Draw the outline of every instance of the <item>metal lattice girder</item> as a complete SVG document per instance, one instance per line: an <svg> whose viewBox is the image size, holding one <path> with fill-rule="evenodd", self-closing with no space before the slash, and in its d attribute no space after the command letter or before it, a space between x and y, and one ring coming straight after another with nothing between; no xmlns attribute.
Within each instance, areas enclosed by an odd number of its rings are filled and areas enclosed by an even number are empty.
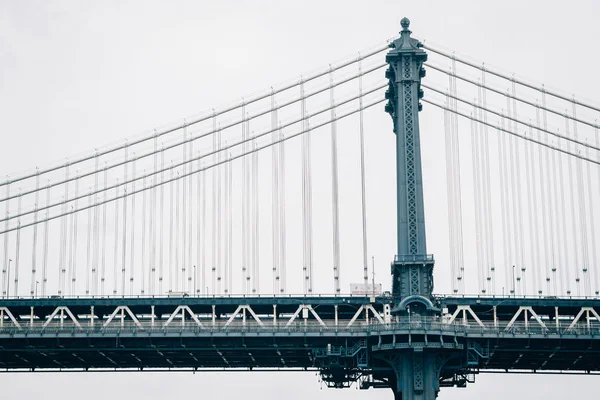
<svg viewBox="0 0 600 400"><path fill-rule="evenodd" d="M66 313L69 318L73 321L74 325L81 329L82 328L80 323L79 323L77 319L69 309L68 307L60 306L53 311L44 323L43 326L45 327L49 325L53 320L56 315L60 312L60 323L63 324L64 318L64 313Z"/></svg>
<svg viewBox="0 0 600 400"><path fill-rule="evenodd" d="M524 319L525 327L527 327L529 322L528 314L529 312L533 318L544 328L547 328L545 323L541 319L531 306L521 306L512 318L507 325L505 330L509 330L513 325L519 316L523 313Z"/></svg>
<svg viewBox="0 0 600 400"><path fill-rule="evenodd" d="M136 316L131 310L128 306L118 306L110 315L103 325L104 327L108 326L118 313L121 312L121 326L125 325L124 324L124 318L126 312L129 317L130 317L139 328L143 329L143 327L139 320Z"/></svg>
<svg viewBox="0 0 600 400"><path fill-rule="evenodd" d="M243 321L243 325L246 325L246 311L249 312L256 322L262 327L264 327L264 323L261 320L252 309L249 305L241 305L237 307L236 311L233 312L225 324L225 326L229 326L238 315L242 314Z"/></svg>
<svg viewBox="0 0 600 400"><path fill-rule="evenodd" d="M178 314L181 318L181 324L185 326L185 317L186 313L191 317L198 326L203 327L203 324L199 320L195 314L190 308L190 307L185 305L178 306L168 319L163 326L168 326L174 319Z"/></svg>
<svg viewBox="0 0 600 400"><path fill-rule="evenodd" d="M326 325L321 318L316 312L313 308L312 305L300 305L296 311L288 321L285 326L290 326L299 315L302 312L306 312L307 314L309 311L322 326L326 327ZM306 319L307 316L303 318Z"/></svg>
<svg viewBox="0 0 600 400"><path fill-rule="evenodd" d="M4 327L4 324L5 314L9 319L17 328L21 328L21 327L19 323L11 312L7 307L0 307L0 327Z"/></svg>
<svg viewBox="0 0 600 400"><path fill-rule="evenodd" d="M463 324L467 325L467 313L471 315L473 318L480 326L485 328L484 324L482 322L479 318L472 310L470 306L458 306L456 310L452 315L448 321L448 325L449 324L453 323L457 316L462 312L462 318Z"/></svg>
<svg viewBox="0 0 600 400"><path fill-rule="evenodd" d="M600 323L600 315L595 311L593 307L582 307L578 314L575 317L570 325L569 324L568 330L570 330L574 328L585 312L586 315L586 321L588 326L590 323L590 312Z"/></svg>

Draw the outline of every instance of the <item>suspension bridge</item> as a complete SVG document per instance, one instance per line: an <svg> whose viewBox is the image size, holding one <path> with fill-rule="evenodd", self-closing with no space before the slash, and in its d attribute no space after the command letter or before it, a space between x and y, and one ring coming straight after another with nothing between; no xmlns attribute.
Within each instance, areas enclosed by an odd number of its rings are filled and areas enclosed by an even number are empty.
<svg viewBox="0 0 600 400"><path fill-rule="evenodd" d="M115 146L107 146L25 173L8 175L0 185L1 298L0 303L0 370L5 371L315 370L329 387L391 388L396 399L434 399L442 387L465 387L479 373L495 371L597 373L600 331L597 227L600 198L600 138L597 120L600 107L412 37L406 17L399 36L323 69L220 108L163 127ZM391 116L396 158L397 249L391 257L390 279L375 276L368 245L382 239L368 229L369 213L383 201L367 190L378 175L365 163L365 142L375 135L370 129L369 116L386 111ZM427 250L422 164L426 147L421 145L421 109L438 110L428 116L444 119L445 158L434 166L446 183L445 199L430 202L446 209L450 260L434 269L435 258ZM448 289L446 294L434 292L434 277ZM440 221L428 221L428 229L440 229Z"/></svg>

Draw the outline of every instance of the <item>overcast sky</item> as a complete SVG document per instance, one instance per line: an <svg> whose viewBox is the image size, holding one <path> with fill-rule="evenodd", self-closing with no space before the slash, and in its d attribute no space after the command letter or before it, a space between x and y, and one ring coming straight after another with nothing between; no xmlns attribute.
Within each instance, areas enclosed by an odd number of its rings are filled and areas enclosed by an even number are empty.
<svg viewBox="0 0 600 400"><path fill-rule="evenodd" d="M293 78L381 42L397 34L401 17L410 17L415 36L535 80L594 101L600 89L594 40L600 35L600 5L595 1L509 1L497 2L465 1L415 1L411 4L398 1L272 1L200 1L118 1L92 2L66 1L0 1L0 176L27 170L130 137ZM123 398L165 399L196 396L230 398L290 399L319 398L392 399L391 391L321 390L314 373L148 374L24 374L0 375L3 399L41 398L88 399ZM481 399L528 398L532 399L595 398L599 377L485 375L467 389L444 389L439 399ZM393 174L376 169L379 150L392 136L389 117L385 117L389 125L373 124L367 141L370 175L382 176L392 190L374 188L371 203L393 205ZM395 227L375 212L373 224L382 238L373 239L373 252L384 265L392 258ZM425 158L429 176L434 176L444 151L435 146L434 128L421 134L432 144ZM428 222L429 250L443 259L448 240ZM430 180L426 201L434 208L436 191L446 192L443 181ZM435 221L438 216L434 210L427 213L428 221Z"/></svg>

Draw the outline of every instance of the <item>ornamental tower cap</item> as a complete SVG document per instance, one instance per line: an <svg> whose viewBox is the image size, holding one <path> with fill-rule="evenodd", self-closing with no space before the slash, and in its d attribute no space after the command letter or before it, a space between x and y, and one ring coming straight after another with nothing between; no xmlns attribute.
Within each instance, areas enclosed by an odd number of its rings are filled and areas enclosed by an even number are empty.
<svg viewBox="0 0 600 400"><path fill-rule="evenodd" d="M408 31L408 29L410 25L410 21L407 17L403 17L401 21L401 26L403 30L404 31Z"/></svg>

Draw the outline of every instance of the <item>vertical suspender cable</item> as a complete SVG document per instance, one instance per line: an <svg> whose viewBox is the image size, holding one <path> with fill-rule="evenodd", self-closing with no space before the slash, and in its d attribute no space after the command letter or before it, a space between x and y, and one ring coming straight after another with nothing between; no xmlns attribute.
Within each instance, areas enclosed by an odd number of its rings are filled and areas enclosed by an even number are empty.
<svg viewBox="0 0 600 400"><path fill-rule="evenodd" d="M596 251L595 226L593 210L592 201L592 187L590 174L589 170L590 166L590 163L588 163L588 175L589 197L589 201L591 213L591 221L592 247L593 261L592 265L594 274L595 294L597 297L600 293L599 279L598 272L599 268ZM597 121L594 121L596 125L594 131L596 139L596 146L600 148L600 135L598 129ZM600 194L600 164L599 164L597 173L599 194ZM600 151L598 154L598 160L600 163Z"/></svg>
<svg viewBox="0 0 600 400"><path fill-rule="evenodd" d="M302 134L301 143L301 151L302 183L302 220L303 244L302 248L303 252L302 260L303 274L303 293L306 295L308 291L308 281L309 277L308 275L307 244L308 240L307 235L307 208L306 201L307 197L306 167L306 136ZM302 78L300 83L301 99L301 115L303 119L305 115L304 84ZM304 131L306 121L302 120L301 126Z"/></svg>
<svg viewBox="0 0 600 400"><path fill-rule="evenodd" d="M159 295L163 295L164 268L164 249L163 245L164 239L164 175L164 143L161 143L161 174L160 178L161 182L160 191L159 222L158 231L160 236L158 242L160 242L159 253L159 287L158 291ZM170 258L169 263L170 265Z"/></svg>
<svg viewBox="0 0 600 400"><path fill-rule="evenodd" d="M280 127L279 132L280 141L278 145L279 147L279 166L278 170L280 174L281 180L279 188L280 209L279 213L280 221L279 225L280 227L280 260L281 277L280 284L280 293L285 293L286 289L286 221L285 192L285 142L282 140L284 137L283 131ZM278 126L282 126L280 122Z"/></svg>
<svg viewBox="0 0 600 400"><path fill-rule="evenodd" d="M37 298L36 287L36 269L37 247L37 221L38 215L37 210L39 202L39 168L36 167L36 190L34 208L34 223L36 223L33 228L32 256L32 265L31 284L30 295L33 296L35 295Z"/></svg>
<svg viewBox="0 0 600 400"><path fill-rule="evenodd" d="M132 214L131 223L130 246L131 248L130 253L130 295L133 295L134 276L135 270L135 239L136 235L135 228L135 222L137 218L135 209L136 203L136 194L132 194L131 197L131 216ZM132 180L133 180L131 189L133 193L135 193L136 164L136 156L134 151L133 156L131 163L132 167ZM145 189L143 195L145 198ZM145 177L143 182L145 185ZM142 220L144 217L142 215Z"/></svg>
<svg viewBox="0 0 600 400"><path fill-rule="evenodd" d="M8 254L9 234L5 232L4 237L4 263L2 271L2 293L3 297L8 297L7 288L7 271L9 267L9 256ZM8 230L9 224L8 217L9 219L9 200L7 200L5 204L5 230ZM6 181L6 198L10 198L10 179L7 174ZM47 220L46 223L47 226Z"/></svg>
<svg viewBox="0 0 600 400"><path fill-rule="evenodd" d="M20 244L21 228L20 230L21 222L20 217L17 221L16 245L15 252L15 271L14 277L15 275L14 282L14 297L17 298L18 296L18 279L19 275L20 253ZM20 193L18 199L18 208L17 210L18 214L21 214L21 208L22 198L21 189L19 189Z"/></svg>
<svg viewBox="0 0 600 400"><path fill-rule="evenodd" d="M272 179L271 195L272 205L272 250L273 264L272 268L273 274L273 294L276 295L279 290L280 278L279 265L280 257L279 253L280 249L280 227L279 209L280 205L279 200L279 173L278 169L279 159L279 147L275 144L271 147L272 157L272 163L271 167ZM273 88L271 88L272 92L271 97L271 116L272 142L275 143L279 134L277 127L278 117Z"/></svg>
<svg viewBox="0 0 600 400"><path fill-rule="evenodd" d="M228 283L229 293L232 293L233 287L233 245L232 247L233 239L233 220L232 197L232 193L233 188L232 177L233 163L229 161L228 165L228 192L227 207L229 211L227 215L228 215L228 234L229 236L227 248L228 252L228 266L229 276ZM229 153L229 157L231 160L231 153Z"/></svg>
<svg viewBox="0 0 600 400"><path fill-rule="evenodd" d="M307 181L308 223L308 231L309 245L308 249L309 272L308 293L313 294L313 243L312 236L313 232L312 225L313 220L312 217L312 187L311 148L312 150L311 141L310 123L307 117L306 121L307 151ZM306 116L308 113L305 106Z"/></svg>
<svg viewBox="0 0 600 400"><path fill-rule="evenodd" d="M253 169L254 175L254 184L253 188L254 192L254 244L255 247L254 252L254 263L255 267L254 276L254 293L260 293L260 255L259 246L260 240L259 236L260 232L259 225L260 218L259 217L259 201L258 197L259 189L258 173L259 163L259 153L257 150L257 143L254 141L254 151L253 156L254 165Z"/></svg>
<svg viewBox="0 0 600 400"><path fill-rule="evenodd" d="M512 240L512 249L511 254L513 274L511 278L512 295L516 295L516 278L514 271L519 263L520 247L518 224L519 224L518 213L519 204L517 202L518 198L517 193L517 176L516 165L518 156L515 144L516 139L511 134L508 138L508 158L510 187L507 188L512 205L512 210L509 206L509 212L512 218L512 228L510 232ZM510 98L507 92L507 115L509 119L506 121L507 127L510 131L511 121L511 105ZM512 131L516 131L514 127Z"/></svg>
<svg viewBox="0 0 600 400"><path fill-rule="evenodd" d="M229 245L228 240L229 237L228 232L228 214L231 212L228 208L228 187L229 189L228 175L229 163L227 163L227 153L224 157L224 164L222 164L223 170L223 182L224 180L223 188L222 213L223 217L222 220L223 244L221 248L223 253L222 262L223 270L222 274L223 282L223 292L228 295L228 274L229 254L228 249ZM224 141L223 146L227 148L227 141Z"/></svg>
<svg viewBox="0 0 600 400"><path fill-rule="evenodd" d="M182 179L176 183L182 187L181 212L181 228L182 246L177 248L178 252L180 250L182 263L181 268L181 291L185 293L186 287L186 268L188 260L186 260L187 236L187 228L186 230L187 222L187 188L185 176L187 172L187 145L186 141L187 137L187 128L186 121L184 118L183 137L183 144L182 148L183 156Z"/></svg>
<svg viewBox="0 0 600 400"><path fill-rule="evenodd" d="M590 225L590 231L591 255L592 253L589 269L593 268L595 273L597 266L597 257L595 229L595 217L593 199L593 189L591 177L591 163L587 162L586 165L586 170L588 198L588 202L590 213L589 217ZM597 296L598 290L596 279L594 275L594 292ZM592 286L591 277L588 277L588 281L590 281L590 285L589 294L592 295ZM589 148L586 148L586 158L591 159ZM588 274L592 272L593 271L588 271Z"/></svg>
<svg viewBox="0 0 600 400"><path fill-rule="evenodd" d="M537 271L538 279L535 284L537 287L537 293L541 296L543 285L543 273L541 257L541 247L543 244L544 238L540 243L540 237L539 220L537 203L537 184L536 180L534 152L535 146L533 142L530 142L531 166L532 180L534 221L535 229L535 267ZM539 106L536 99L536 130L538 133L538 140L541 140L541 134L539 130L540 124ZM542 210L544 209L545 199L543 195L543 178L540 178L540 183L541 191L540 202L542 205ZM538 156L540 170L542 167L542 154L541 147ZM534 136L532 130L532 138ZM541 169L539 174L542 174Z"/></svg>
<svg viewBox="0 0 600 400"><path fill-rule="evenodd" d="M250 235L251 241L251 262L252 284L252 292L253 294L257 293L258 280L257 267L257 235L256 237L258 219L257 216L257 208L258 208L256 192L257 187L256 176L256 167L257 169L255 153L254 152L250 155L251 159L250 177L251 195L251 225L250 223L251 229ZM251 146L253 151L256 147L256 143L252 141Z"/></svg>
<svg viewBox="0 0 600 400"><path fill-rule="evenodd" d="M77 232L78 224L78 216L75 211L72 215L72 224L71 247L71 262L69 275L69 283L70 289L69 291L71 295L76 295L76 282L77 260L77 248L78 236ZM75 182L75 198L79 197L79 178ZM75 200L74 209L76 212L78 208L78 200ZM78 171L76 171L76 175L78 175Z"/></svg>
<svg viewBox="0 0 600 400"><path fill-rule="evenodd" d="M121 270L122 274L121 281L121 293L124 297L125 293L126 266L126 250L127 248L126 243L127 221L127 205L128 201L127 197L123 197L123 225L122 248L122 265ZM125 196L127 192L127 187L125 184L127 181L127 174L128 164L124 164L124 185L123 189L124 191ZM128 148L125 146L125 159L126 163L128 155L127 152Z"/></svg>
<svg viewBox="0 0 600 400"><path fill-rule="evenodd" d="M64 282L65 278L66 270L66 264L65 262L66 258L67 228L67 218L65 217L60 219L61 225L60 245L59 260L59 294L64 294L65 290ZM63 214L67 212L68 190L68 182L64 184L65 190L63 197ZM69 180L69 161L67 160L65 167L65 174L66 178L65 181Z"/></svg>
<svg viewBox="0 0 600 400"><path fill-rule="evenodd" d="M155 129L153 165L154 165L151 183L153 187L151 194L151 206L150 229L151 233L150 250L150 267L149 286L148 290L150 295L156 295L156 249L158 245L156 233L157 224L156 220L157 216L156 210L157 196L157 191L155 187L158 181L156 173L158 169L157 159L158 153L158 145L156 133Z"/></svg>
<svg viewBox="0 0 600 400"><path fill-rule="evenodd" d="M65 268L63 262L63 254L64 250L63 247L63 243L65 243L65 234L66 236L65 229L66 229L63 217L60 220L60 237L58 246L59 246L58 271L57 279L58 293L60 295L64 294L63 285L63 277ZM66 208L64 193L61 197L62 201L61 213L65 214Z"/></svg>
<svg viewBox="0 0 600 400"><path fill-rule="evenodd" d="M579 269L580 263L579 259L580 251L577 222L577 210L575 206L575 195L573 169L573 162L572 157L569 157L568 162L569 197L569 207L571 210L572 234L575 275L576 288L578 297L580 294L580 282ZM566 136L570 136L569 121L567 117L567 111L565 111L565 116L566 130L565 132ZM567 151L570 151L571 147L570 141L567 141ZM569 281L568 277L566 281Z"/></svg>
<svg viewBox="0 0 600 400"><path fill-rule="evenodd" d="M506 170L505 143L505 138L503 132L505 125L505 118L501 117L500 125L502 130L497 132L498 144L499 173L500 177L500 196L502 223L503 245L503 260L505 276L505 286L510 291L510 279L509 270L511 269L510 256L510 240L508 219L508 199L506 193L506 181L508 178Z"/></svg>
<svg viewBox="0 0 600 400"><path fill-rule="evenodd" d="M119 180L117 178L115 190L115 194L114 213L115 217L114 228L114 247L113 252L114 256L113 265L113 295L117 295L118 275L118 243L119 217L119 189L118 184ZM122 200L125 201L125 198Z"/></svg>
<svg viewBox="0 0 600 400"><path fill-rule="evenodd" d="M525 167L527 199L527 210L529 229L529 268L533 274L532 288L534 292L538 282L537 273L537 266L535 260L535 251L537 247L537 244L534 239L537 233L536 230L537 226L534 225L535 201L535 197L532 197L532 192L533 186L531 180L531 167L530 162L533 158L533 153L530 154L529 148L531 148L527 142L524 145ZM530 119L529 137L533 139L533 128L531 128L532 124Z"/></svg>
<svg viewBox="0 0 600 400"><path fill-rule="evenodd" d="M74 286L72 279L75 262L76 248L75 236L76 222L75 212L75 208L72 204L71 208L72 216L71 214L70 225L71 233L69 238L69 242L71 243L70 249L68 252L68 260L69 266L67 274L67 284L65 290L65 294L75 294Z"/></svg>
<svg viewBox="0 0 600 400"><path fill-rule="evenodd" d="M548 208L549 216L548 220L549 234L547 240L549 240L549 253L546 255L548 259L546 269L546 273L547 293L550 293L551 282L553 283L555 296L558 292L558 288L557 281L564 285L563 272L563 268L567 273L567 282L568 280L568 267L560 264L562 245L558 246L558 243L565 243L566 235L565 231L562 240L560 237L561 229L560 231L558 196L558 184L556 179L552 179L550 172L546 174L548 193ZM556 152L552 151L551 153L546 146L546 165L547 171L551 171L550 156L550 152L552 155L552 167L556 167ZM547 130L546 95L542 91L542 117L544 130ZM561 154L558 154L559 159L558 168L558 172L560 183L560 187L564 189L563 182L562 159ZM561 202L564 208L564 190L560 190L561 194ZM546 143L550 144L550 137L546 136ZM558 269L559 278L557 280L557 265L561 265ZM566 230L566 224L563 218L563 226ZM555 252L558 252L558 257L555 257ZM555 232L556 234L556 243L555 240Z"/></svg>
<svg viewBox="0 0 600 400"><path fill-rule="evenodd" d="M451 139L450 112L444 109L445 152L446 160L446 172L447 194L448 217L449 247L451 267L451 289L454 294L458 293L456 263L455 223L454 218L454 197L452 175L452 166ZM447 95L445 101L445 106L449 108L448 102L449 98Z"/></svg>
<svg viewBox="0 0 600 400"><path fill-rule="evenodd" d="M479 143L479 139L477 131L477 126L474 121L470 121L471 131L471 142L473 173L473 187L475 219L476 236L475 238L477 273L478 271L478 291L484 293L486 292L485 287L485 271L483 266L484 262L482 243L482 224L481 201L480 174L481 171L478 151ZM474 107L472 118L477 112L477 108Z"/></svg>
<svg viewBox="0 0 600 400"><path fill-rule="evenodd" d="M87 258L86 267L86 288L85 292L88 296L90 292L90 274L92 266L91 265L91 235L92 229L91 231L92 225L92 208L88 208L87 225ZM88 202L88 207L92 202L92 189L93 188L89 187Z"/></svg>
<svg viewBox="0 0 600 400"><path fill-rule="evenodd" d="M192 247L193 241L192 237L193 231L193 208L194 202L192 201L193 195L193 174L190 174L188 180L189 187L188 192L189 199L188 206L189 207L187 220L188 224L188 258L187 262L188 278L188 288L187 292L192 294L192 279L193 269L192 265L194 264L192 260ZM193 156L193 134L190 132L189 138L190 142L189 150L190 170L192 170L193 166L192 162ZM150 220L152 221L153 215Z"/></svg>
<svg viewBox="0 0 600 400"><path fill-rule="evenodd" d="M222 240L223 237L222 232L222 216L223 212L222 207L222 165L220 164L222 156L220 150L222 146L221 137L220 124L216 134L217 138L217 160L219 164L216 168L216 188L217 198L215 212L217 217L216 228L216 284L216 289L215 293L221 294L222 275L221 274L223 249Z"/></svg>
<svg viewBox="0 0 600 400"><path fill-rule="evenodd" d="M212 230L211 240L212 248L212 254L211 261L212 265L211 269L212 273L212 291L213 295L216 294L216 261L217 257L216 252L217 250L215 241L216 237L216 233L217 217L216 213L218 208L216 204L217 200L216 195L217 168L213 168L212 175L212 183L213 187L212 194L212 222L211 226ZM213 163L218 162L216 153L217 149L217 134L213 134ZM213 117L213 132L217 132L216 113Z"/></svg>
<svg viewBox="0 0 600 400"><path fill-rule="evenodd" d="M174 290L179 293L179 259L180 251L179 240L181 231L180 228L180 189L181 183L180 174L178 170L176 173L177 178L175 182L175 224L174 229L175 233L174 254L175 258L174 263Z"/></svg>
<svg viewBox="0 0 600 400"><path fill-rule="evenodd" d="M454 176L454 146L453 142L454 138L453 131L454 114L448 111L445 119L446 139L446 151L448 206L449 217L450 247L452 270L452 286L454 294L460 291L461 276L458 267L458 244L457 233L458 225L456 219L456 197L455 188L456 184ZM448 94L445 101L451 111L455 108ZM454 82L449 75L449 91L452 95Z"/></svg>
<svg viewBox="0 0 600 400"><path fill-rule="evenodd" d="M456 113L451 113L452 129L452 134L453 138L451 142L453 147L451 150L453 154L453 177L455 201L455 205L454 209L455 213L457 246L457 262L459 273L458 279L459 289L463 294L465 289L463 236L462 227L462 202L461 185L460 162L460 151L458 131L458 117ZM457 111L458 105L457 100L458 96L457 92L456 69L456 61L453 57L451 65L453 75L450 77L451 83L450 89L453 96L451 102L454 111Z"/></svg>
<svg viewBox="0 0 600 400"><path fill-rule="evenodd" d="M514 183L516 187L517 216L518 238L518 253L516 254L517 258L520 262L520 266L523 283L523 289L522 294L525 295L526 287L525 281L526 267L524 259L524 251L523 218L522 214L523 206L522 198L521 169L520 165L521 161L520 156L520 145L521 141L513 137L516 164L515 169L516 177ZM516 90L516 85L513 73L512 87L513 115L515 119L513 122L513 128L514 132L518 132L518 124L516 120L518 117L517 111Z"/></svg>
<svg viewBox="0 0 600 400"><path fill-rule="evenodd" d="M362 70L362 57L359 53L358 67L359 79L358 77L359 91L359 128L360 150L360 161L361 183L361 202L362 236L363 268L363 281L366 286L368 283L368 265L367 232L366 192L365 159L364 155L365 151L364 138L364 126L363 103L363 93Z"/></svg>
<svg viewBox="0 0 600 400"><path fill-rule="evenodd" d="M206 263L206 199L207 201L206 192L206 174L203 170L200 174L201 176L202 189L202 193L201 197L202 201L202 217L201 248L202 258L201 262L202 268L202 287L203 285L202 292L206 295L208 295L208 291L206 283L205 271Z"/></svg>
<svg viewBox="0 0 600 400"><path fill-rule="evenodd" d="M491 193L490 184L491 180L490 171L490 162L487 117L487 92L485 79L486 75L485 67L483 64L480 90L481 94L481 103L483 107L480 110L480 117L485 123L483 126L483 139L481 143L484 162L484 177L483 181L484 201L485 228L486 234L487 271L488 291L495 296L495 264L494 249L493 226L493 221L491 203Z"/></svg>
<svg viewBox="0 0 600 400"><path fill-rule="evenodd" d="M49 217L50 209L46 209L45 216L46 220L44 224L45 225L44 232L44 244L43 255L42 278L42 297L46 296L47 276L47 272L48 250L49 228ZM46 205L50 205L50 180L48 180L46 191ZM8 213L8 203L7 205L7 215Z"/></svg>
<svg viewBox="0 0 600 400"><path fill-rule="evenodd" d="M551 188L547 185L548 179L545 178L551 173L550 169L546 169L548 166L548 160L546 157L546 168L543 167L544 155L548 156L543 146L538 146L539 173L540 177L541 207L543 238L542 242L544 247L544 256L545 274L542 270L542 266L540 264L540 285L538 289L538 293L541 294L543 289L543 282L549 278L548 265L549 267L549 257L548 224L548 219L551 208L549 205L551 195ZM536 100L536 122L538 137L538 141L543 142L542 134L540 129L540 109L539 104ZM541 277L545 275L545 279ZM549 209L546 208L548 204Z"/></svg>
<svg viewBox="0 0 600 400"><path fill-rule="evenodd" d="M107 193L108 195L107 187L108 183L107 164L105 161L104 176L103 178L104 182L104 193L103 206L102 239L102 256L101 267L100 290L100 295L104 297L105 285L106 259L106 245L107 209Z"/></svg>
<svg viewBox="0 0 600 400"><path fill-rule="evenodd" d="M310 171L310 137L309 124L307 116L306 101L303 79L300 84L301 96L301 109L303 120L303 129L306 133L302 137L302 148L303 190L303 234L304 240L303 247L304 253L303 262L303 266L305 273L305 293L312 294L312 217L311 213L312 209Z"/></svg>
<svg viewBox="0 0 600 400"><path fill-rule="evenodd" d="M332 221L333 243L333 276L334 290L335 294L340 294L340 252L339 229L339 209L338 176L337 143L337 130L334 93L333 76L333 71L330 64L330 71L329 75L330 89L331 121L331 160L332 182Z"/></svg>
<svg viewBox="0 0 600 400"><path fill-rule="evenodd" d="M168 266L168 292L174 291L173 280L173 244L174 240L173 229L173 223L175 218L174 209L174 183L175 185L174 176L173 161L171 160L170 176L171 180L170 184L170 202L169 200L170 210L168 215L169 223L169 243Z"/></svg>
<svg viewBox="0 0 600 400"><path fill-rule="evenodd" d="M241 258L242 276L242 293L247 294L248 292L247 288L248 274L248 260L247 255L248 251L247 224L247 217L246 209L248 200L247 191L246 169L247 157L242 157L242 193L241 197L242 203L241 207L242 215L242 230L241 234L242 248ZM244 142L242 145L242 153L246 152L247 143L245 142L246 138L245 107L243 99L242 101L242 122L241 126L242 130L242 139Z"/></svg>
<svg viewBox="0 0 600 400"><path fill-rule="evenodd" d="M146 229L147 207L146 208L147 200L147 193L146 189L147 179L146 171L144 169L144 176L142 181L144 190L142 196L142 223L141 246L141 268L140 275L141 279L140 288L140 292L143 296L145 293L145 280L146 252ZM133 278L134 274L132 272L132 283L131 281L132 289L132 295L133 293ZM152 244L149 239L150 244L148 248L152 248ZM132 265L132 271L134 268L132 263Z"/></svg>
<svg viewBox="0 0 600 400"><path fill-rule="evenodd" d="M202 182L203 172L200 172L197 175L197 193L196 191L197 204L196 243L197 256L196 257L196 268L194 272L194 276L195 282L201 283L200 282L199 276L202 263L201 257L203 256L204 250L201 244L204 239L202 230L203 218L201 211L205 200L202 194ZM199 158L202 152L198 151L198 155L197 168L200 171L201 169L201 162ZM196 287L194 295L198 296L201 291Z"/></svg>
<svg viewBox="0 0 600 400"><path fill-rule="evenodd" d="M246 293L251 293L254 279L252 265L253 265L252 250L252 239L253 235L251 230L252 224L251 204L252 200L251 189L251 156L247 156L245 159L245 174L246 198L246 202L244 203L246 216L246 255L245 255L247 267L246 285L247 283ZM249 114L246 112L246 127L245 129L246 139L250 138L250 125ZM251 143L246 143L246 151L249 151L251 147Z"/></svg>
<svg viewBox="0 0 600 400"><path fill-rule="evenodd" d="M577 159L576 164L577 186L577 191L579 214L580 225L579 229L581 233L582 253L582 264L581 266L583 275L584 293L585 297L591 295L589 276L588 272L589 266L589 254L587 234L587 216L585 204L585 190L583 180L583 167L581 159ZM578 134L576 118L577 118L576 109L576 100L573 98L572 110L573 114L573 137L576 139L580 139ZM576 264L576 268L579 270L580 266ZM566 123L569 124L568 118Z"/></svg>
<svg viewBox="0 0 600 400"><path fill-rule="evenodd" d="M94 209L93 236L92 277L92 294L97 296L98 292L98 279L99 235L99 215L100 209L98 205L98 198L97 194L94 197L95 206ZM95 178L94 191L97 193L99 189L99 161L98 152L96 148L95 165Z"/></svg>

